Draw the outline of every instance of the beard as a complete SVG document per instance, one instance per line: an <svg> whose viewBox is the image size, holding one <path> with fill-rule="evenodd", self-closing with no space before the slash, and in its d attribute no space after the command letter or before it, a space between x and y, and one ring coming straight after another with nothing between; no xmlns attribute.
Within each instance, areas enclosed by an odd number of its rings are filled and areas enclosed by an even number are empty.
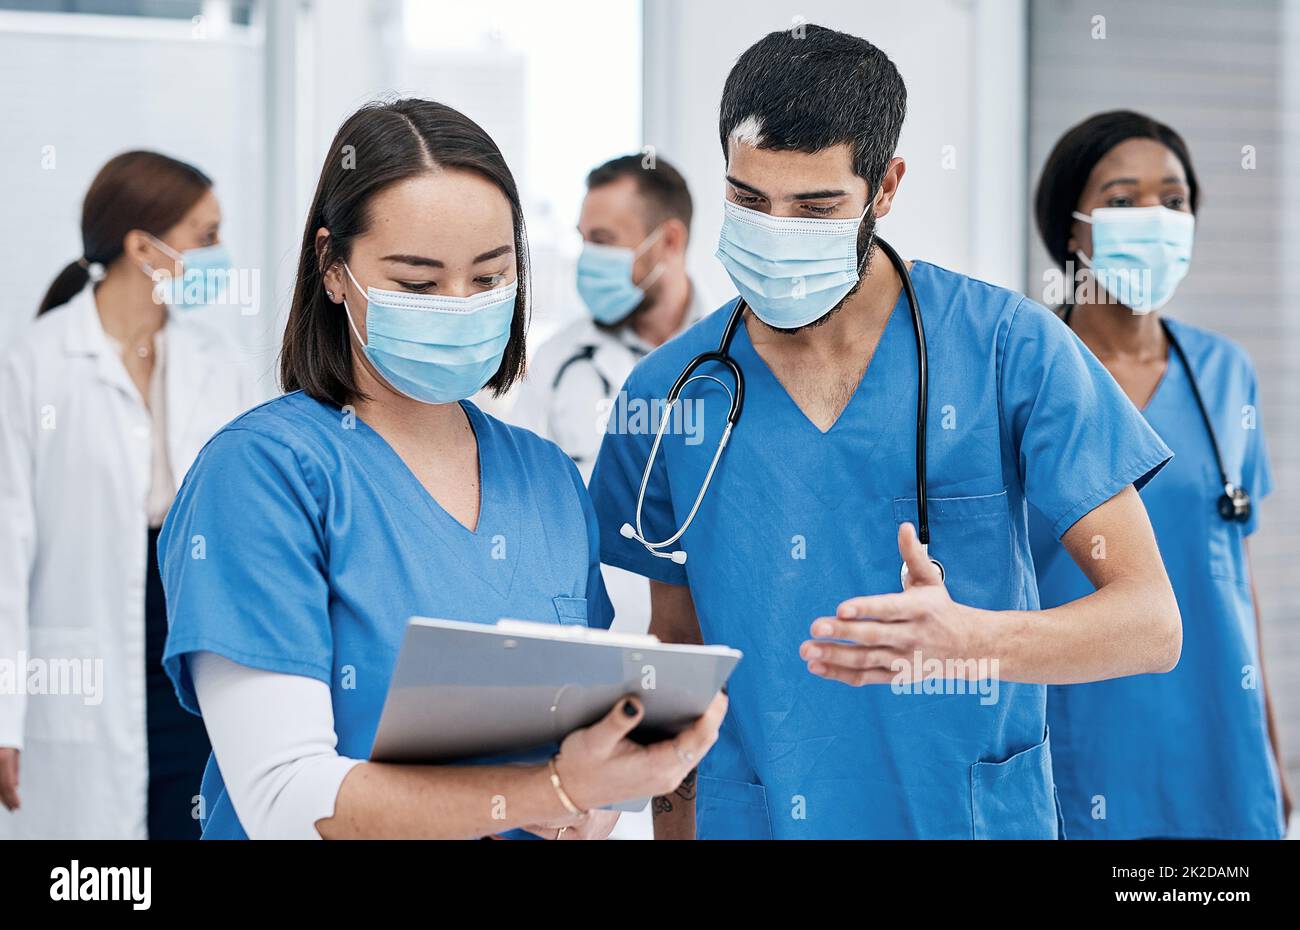
<svg viewBox="0 0 1300 930"><path fill-rule="evenodd" d="M598 330L611 334L620 332L633 324L636 320L642 316L654 305L658 286L657 282L646 294L642 301L638 304L624 317L612 323L604 323L597 321L593 321Z"/></svg>
<svg viewBox="0 0 1300 930"><path fill-rule="evenodd" d="M759 320L770 331L790 336L825 325L858 293L870 272L871 260L876 249L875 238L876 219L874 212L870 212L859 229L857 241L857 252L859 260L858 278L849 292L826 313L814 321L792 329L777 328Z"/></svg>

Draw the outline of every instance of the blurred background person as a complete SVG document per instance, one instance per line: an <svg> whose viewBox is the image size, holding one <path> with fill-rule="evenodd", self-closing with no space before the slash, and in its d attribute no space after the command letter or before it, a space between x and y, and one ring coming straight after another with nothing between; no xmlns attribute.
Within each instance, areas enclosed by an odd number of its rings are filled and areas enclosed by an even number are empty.
<svg viewBox="0 0 1300 930"><path fill-rule="evenodd" d="M1260 618L1247 539L1258 527L1261 503L1273 488L1266 441L1258 419L1259 383L1250 356L1232 340L1171 315L1176 290L1191 263L1200 187L1186 143L1171 127L1133 111L1112 111L1095 115L1067 131L1049 156L1038 185L1035 216L1046 249L1065 272L1069 297L1060 316L1104 365L1176 455L1161 474L1141 491L1183 616L1182 657L1173 672L1049 688L1048 705L1055 777L1068 839L1200 838L1277 839L1291 807L1280 769L1276 722L1260 655ZM1031 540L1043 607L1054 607L1090 593L1093 587L1057 541L1047 521L1031 508ZM1094 546L1093 558L1105 558L1105 539Z"/></svg>
<svg viewBox="0 0 1300 930"><path fill-rule="evenodd" d="M223 338L203 323L204 307L230 269L221 240L221 210L210 178L193 166L154 152L133 151L114 158L100 171L85 198L81 226L83 254L50 285L35 321L19 331L0 359L0 621L0 656L17 663L19 688L0 694L0 803L0 838L198 838L193 809L209 747L202 724L181 710L161 665L167 622L156 552L157 535L179 484L200 449L218 429L254 402L254 388Z"/></svg>
<svg viewBox="0 0 1300 930"><path fill-rule="evenodd" d="M686 258L693 208L690 192L680 173L665 161L651 156L627 155L609 161L590 171L578 226L584 245L576 266L576 286L586 313L544 343L531 363L513 415L517 422L558 443L588 479L604 432L604 421L610 405L636 361L716 308L687 274Z"/></svg>

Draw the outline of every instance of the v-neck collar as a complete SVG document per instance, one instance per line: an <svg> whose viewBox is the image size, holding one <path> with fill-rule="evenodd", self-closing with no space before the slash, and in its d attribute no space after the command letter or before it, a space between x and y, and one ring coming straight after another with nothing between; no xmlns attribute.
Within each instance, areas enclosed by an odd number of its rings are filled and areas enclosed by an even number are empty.
<svg viewBox="0 0 1300 930"><path fill-rule="evenodd" d="M1151 393L1139 410L1145 418L1149 418L1151 412L1157 403L1169 390L1168 384L1175 376L1175 368L1182 370L1184 367L1178 353L1171 344L1167 348L1166 366ZM1186 376L1191 377L1191 372L1185 372Z"/></svg>
<svg viewBox="0 0 1300 930"><path fill-rule="evenodd" d="M916 382L915 357L910 348L910 311L904 292L894 307L879 340L871 362L840 415L826 432L822 432L806 415L753 346L746 327L739 328L733 340L732 354L750 381L752 399L739 429L792 430L802 440L793 448L805 451L810 457L801 468L792 464L784 473L807 488L828 510L835 511L845 502L844 477L836 467L827 467L843 449L851 449L852 460L866 468L884 439L893 434L901 411L914 408L913 404L900 401L903 396L914 399ZM761 404L760 397L770 402Z"/></svg>
<svg viewBox="0 0 1300 930"><path fill-rule="evenodd" d="M899 337L900 319L911 319L905 289L902 289L891 311L869 362L848 400L831 425L825 431L817 426L793 398L784 384L753 345L746 325L739 326L734 338L733 352L747 372L752 371L777 392L781 405L788 408L814 437L828 437L843 429L843 424L865 393L878 393L886 387L881 382L889 376L876 373L882 366L882 352L887 357L893 353L893 346Z"/></svg>
<svg viewBox="0 0 1300 930"><path fill-rule="evenodd" d="M449 550L468 569L504 597L511 591L518 562L519 534L499 521L519 519L502 498L503 492L490 438L491 427L484 414L470 401L461 401L460 405L466 416L475 438L479 477L479 502L477 523L473 531L454 517L437 501L387 440L375 429L357 417L358 429L378 457L387 458L400 478L397 486L382 481L379 486L397 501L402 513L409 513L421 520L438 536L451 536ZM481 571L483 560L496 539L504 534L514 551L505 572ZM363 468L374 463L361 462ZM492 563L499 568L501 559Z"/></svg>
<svg viewBox="0 0 1300 930"><path fill-rule="evenodd" d="M358 416L359 430L363 431L372 444L379 446L403 475L403 482L412 492L419 491L416 495L424 500L426 506L420 509L434 520L435 525L452 527L471 537L479 537L487 522L489 494L483 479L491 470L484 465L486 457L483 438L484 431L476 421L474 414L478 412L472 404L462 401L459 405L464 413L475 438L479 493L477 521L475 527L471 529L451 515L433 496L413 472L405 460L398 454L385 437Z"/></svg>

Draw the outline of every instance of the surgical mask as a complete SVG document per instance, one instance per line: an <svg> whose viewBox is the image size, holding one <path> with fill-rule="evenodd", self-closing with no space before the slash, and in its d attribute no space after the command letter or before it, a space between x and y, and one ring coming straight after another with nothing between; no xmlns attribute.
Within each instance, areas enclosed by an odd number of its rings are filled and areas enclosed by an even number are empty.
<svg viewBox="0 0 1300 930"><path fill-rule="evenodd" d="M156 269L145 263L144 272L155 279L155 300L177 309L191 309L220 303L224 298L229 282L233 265L226 245L220 244L179 252L155 237L149 236L154 245L183 266L182 275L156 278Z"/></svg>
<svg viewBox="0 0 1300 930"><path fill-rule="evenodd" d="M836 307L859 282L861 263L857 250L860 226L868 211L853 220L770 216L727 201L717 254L740 294L761 321L777 329L795 329L820 319Z"/></svg>
<svg viewBox="0 0 1300 930"><path fill-rule="evenodd" d="M590 313L597 322L608 325L620 322L635 310L646 298L646 292L661 275L664 266L660 262L638 286L633 281L633 271L636 260L657 240L661 231L661 227L646 238L638 248L633 249L586 242L577 264L577 290Z"/></svg>
<svg viewBox="0 0 1300 930"><path fill-rule="evenodd" d="M446 404L468 399L481 389L499 369L510 338L519 281L469 297L419 294L362 288L345 263L344 268L357 290L366 292L368 303L366 315L367 338L363 344L346 300L344 304L351 330L377 373L399 393L426 404Z"/></svg>
<svg viewBox="0 0 1300 930"><path fill-rule="evenodd" d="M1192 214L1173 210L1163 206L1147 207L1097 208L1090 216L1079 212L1073 214L1074 218L1092 225L1093 255L1089 258L1076 251L1079 259L1091 270L1099 285L1113 298L1128 307L1136 314L1145 314L1161 308L1169 302L1189 268L1193 248L1195 221Z"/></svg>

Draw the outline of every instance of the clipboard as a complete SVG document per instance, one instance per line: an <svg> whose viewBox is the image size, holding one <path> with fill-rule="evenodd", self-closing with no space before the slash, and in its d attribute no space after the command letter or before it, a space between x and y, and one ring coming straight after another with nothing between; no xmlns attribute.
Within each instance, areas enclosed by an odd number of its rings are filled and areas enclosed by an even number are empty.
<svg viewBox="0 0 1300 930"><path fill-rule="evenodd" d="M643 721L630 737L645 744L672 737L699 719L743 655L730 647L666 644L651 636L641 636L571 625L503 620L494 625L415 617L408 624L370 755L371 761L399 763L446 763L502 755L545 751L571 732L599 721L623 695L635 694L645 706ZM649 800L643 798L635 807L620 805L619 810L641 810Z"/></svg>

